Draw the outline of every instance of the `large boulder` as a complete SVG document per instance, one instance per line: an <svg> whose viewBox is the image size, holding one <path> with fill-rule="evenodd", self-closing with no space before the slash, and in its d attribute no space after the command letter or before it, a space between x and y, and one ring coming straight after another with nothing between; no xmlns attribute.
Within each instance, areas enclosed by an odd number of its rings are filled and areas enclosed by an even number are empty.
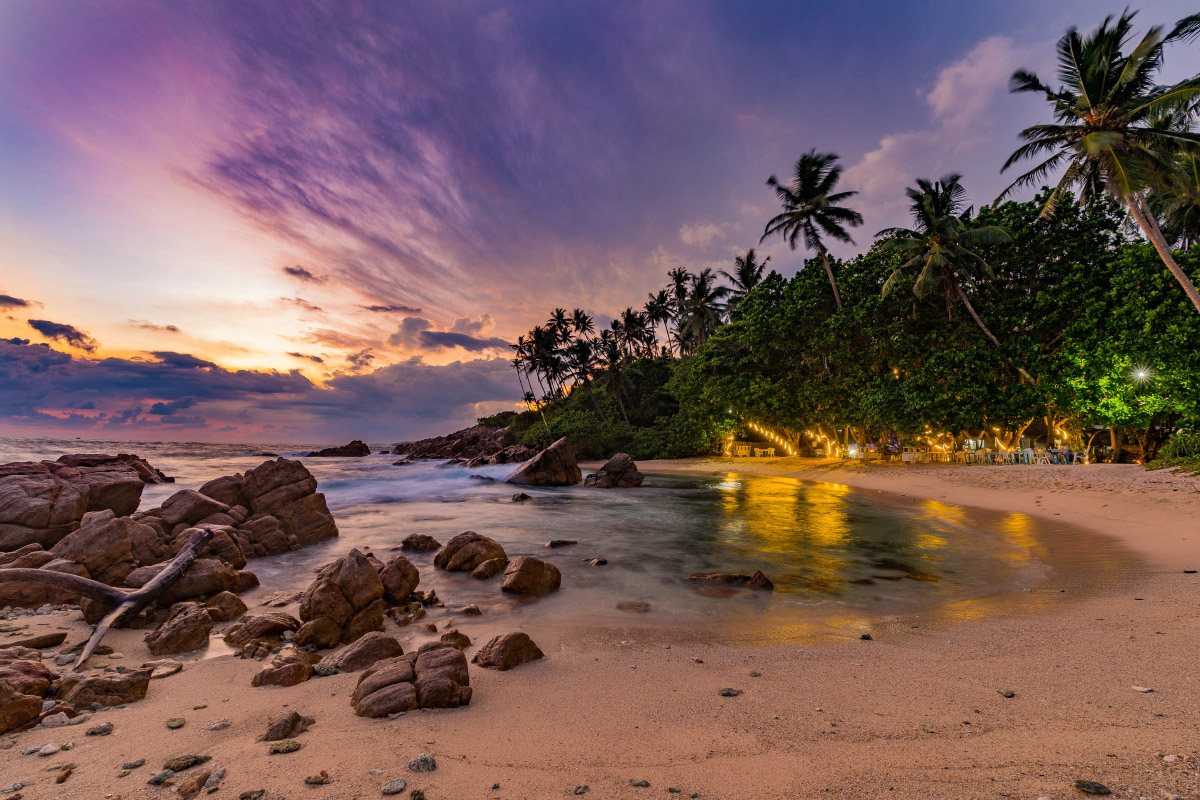
<svg viewBox="0 0 1200 800"><path fill-rule="evenodd" d="M300 603L300 618L304 623L296 634L296 645L312 644L320 648L328 648L340 643L350 643L369 631L382 630L384 609L387 605L384 599L385 586L370 558L354 548L349 554L322 568L317 577L303 593Z"/></svg>
<svg viewBox="0 0 1200 800"><path fill-rule="evenodd" d="M203 648L207 645L213 625L213 621L206 606L197 602L185 602L172 605L166 620L154 631L146 635L145 640L151 653L157 656L188 652Z"/></svg>
<svg viewBox="0 0 1200 800"><path fill-rule="evenodd" d="M380 578L384 586L384 596L388 603L394 605L404 603L412 592L416 589L420 581L419 570L405 556L397 556L385 563L379 571Z"/></svg>
<svg viewBox="0 0 1200 800"><path fill-rule="evenodd" d="M69 673L63 678L58 691L59 699L76 708L85 708L95 703L105 706L115 706L143 699L147 693L152 670L143 669L118 673L108 673L85 675L78 673Z"/></svg>
<svg viewBox="0 0 1200 800"><path fill-rule="evenodd" d="M235 620L247 613L248 607L237 595L229 591L223 591L208 599L205 604L207 612L213 622L222 622Z"/></svg>
<svg viewBox="0 0 1200 800"><path fill-rule="evenodd" d="M581 471L577 463L574 449L568 438L563 437L539 453L523 463L506 478L507 483L521 485L558 486L573 485L581 481Z"/></svg>
<svg viewBox="0 0 1200 800"><path fill-rule="evenodd" d="M379 631L374 631L364 635L354 642L325 657L321 663L334 668L341 672L355 672L363 670L380 661L403 655L403 647L395 638Z"/></svg>
<svg viewBox="0 0 1200 800"><path fill-rule="evenodd" d="M530 556L520 556L513 559L505 569L500 588L504 592L523 595L543 595L557 590L561 583L561 574L557 567L551 564Z"/></svg>
<svg viewBox="0 0 1200 800"><path fill-rule="evenodd" d="M5 681L20 693L42 697L49 691L54 675L42 662L39 651L31 648L10 646L0 650L0 681Z"/></svg>
<svg viewBox="0 0 1200 800"><path fill-rule="evenodd" d="M164 590L157 600L159 606L168 607L180 601L216 595L224 591L235 591L240 581L238 570L219 560L210 558L197 558L189 567L182 577ZM126 577L125 586L132 588L141 588L166 567L166 562L136 569Z"/></svg>
<svg viewBox="0 0 1200 800"><path fill-rule="evenodd" d="M75 528L88 508L88 488L55 478L44 466L39 473L32 469L42 465L30 465L33 474L10 474L0 478L0 551L12 551L34 542L48 548Z"/></svg>
<svg viewBox="0 0 1200 800"><path fill-rule="evenodd" d="M584 481L585 486L597 488L623 488L640 486L644 480L644 475L638 471L637 466L631 457L623 453L618 453L611 458L595 473L587 476Z"/></svg>
<svg viewBox="0 0 1200 800"><path fill-rule="evenodd" d="M300 547L338 536L336 524L326 504L324 495L316 492L317 482L302 462L281 458L265 463L243 474L241 487L251 512L275 517L287 535L294 538Z"/></svg>
<svg viewBox="0 0 1200 800"><path fill-rule="evenodd" d="M360 440L355 440L345 445L327 448L317 451L308 452L307 457L364 457L370 455L371 452L368 446Z"/></svg>
<svg viewBox="0 0 1200 800"><path fill-rule="evenodd" d="M42 713L42 697L21 692L5 680L0 679L0 734L16 729L36 719Z"/></svg>
<svg viewBox="0 0 1200 800"><path fill-rule="evenodd" d="M111 585L120 585L135 567L131 550L132 544L130 530L139 524L127 517L116 518L111 510L88 512L82 519L80 528L62 539L50 549L55 556L83 565L92 579Z"/></svg>
<svg viewBox="0 0 1200 800"><path fill-rule="evenodd" d="M361 675L351 699L357 715L372 718L386 717L390 714L422 708L452 708L469 704L472 695L466 659L462 652L442 641L423 644L416 652L377 662Z"/></svg>
<svg viewBox="0 0 1200 800"><path fill-rule="evenodd" d="M242 647L253 641L266 642L272 644L277 643L285 632L298 630L301 623L291 615L281 612L267 612L263 614L243 617L226 631L223 638L226 643L236 647Z"/></svg>
<svg viewBox="0 0 1200 800"><path fill-rule="evenodd" d="M498 558L507 560L507 556L502 546L495 540L472 531L467 531L452 538L439 550L434 559L435 566L446 571L473 571L482 563Z"/></svg>
<svg viewBox="0 0 1200 800"><path fill-rule="evenodd" d="M214 514L227 511L229 506L212 498L193 490L181 490L168 498L160 507L158 516L162 518L167 525L174 526L181 524L192 525Z"/></svg>
<svg viewBox="0 0 1200 800"><path fill-rule="evenodd" d="M71 467L95 467L107 464L122 463L132 468L144 483L151 484L173 483L175 479L167 475L144 459L134 454L128 454L123 453L115 456L104 454L69 454L61 456L56 462Z"/></svg>
<svg viewBox="0 0 1200 800"><path fill-rule="evenodd" d="M430 552L438 549L442 546L433 537L423 534L410 534L402 541L400 546L401 550L415 552Z"/></svg>
<svg viewBox="0 0 1200 800"><path fill-rule="evenodd" d="M480 648L472 660L473 663L485 668L499 670L508 670L525 663L543 658L544 654L526 633L519 632L496 636Z"/></svg>

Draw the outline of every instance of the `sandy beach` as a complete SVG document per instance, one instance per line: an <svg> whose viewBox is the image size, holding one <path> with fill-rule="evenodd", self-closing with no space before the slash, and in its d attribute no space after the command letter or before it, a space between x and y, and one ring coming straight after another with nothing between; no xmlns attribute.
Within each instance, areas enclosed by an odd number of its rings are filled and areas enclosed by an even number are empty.
<svg viewBox="0 0 1200 800"><path fill-rule="evenodd" d="M28 731L0 739L0 787L22 781L21 798L145 798L175 796L145 783L167 758L189 753L206 755L229 772L216 797L234 798L263 788L266 798L378 798L384 782L401 776L428 798L552 798L579 795L600 798L673 796L713 798L1081 798L1075 780L1098 781L1122 798L1200 797L1200 687L1196 679L1200 621L1200 565L1200 479L1144 471L1139 466L1005 467L881 466L785 459L713 460L645 462L645 471L753 474L831 482L921 501L937 501L1081 526L1098 541L1128 552L1128 570L1077 598L1059 590L1068 576L1053 575L1024 600L986 605L984 614L898 617L876 622L869 641L843 630L752 645L697 632L640 626L622 630L527 630L548 657L505 673L471 668L474 697L466 709L411 712L393 721L356 718L348 701L357 677L337 674L284 689L249 687L261 664L227 655L188 662L182 673L153 683L145 701L93 715L91 724L111 720L116 730L108 737L84 736L84 726ZM272 756L258 740L270 716L293 708L316 719L296 753ZM149 659L140 631L116 631L106 639L131 667ZM34 633L69 626L71 642L87 635L83 623L63 614L25 619ZM46 758L20 755L26 746L70 741L75 747ZM421 752L437 758L433 773L409 773L405 764ZM303 779L326 769L333 782L308 788ZM147 764L120 778L122 763L139 759ZM67 763L75 769L62 785L54 781ZM185 717L181 730L166 729L170 717ZM218 718L231 723L219 732L205 728ZM443 631L454 621L431 615Z"/></svg>

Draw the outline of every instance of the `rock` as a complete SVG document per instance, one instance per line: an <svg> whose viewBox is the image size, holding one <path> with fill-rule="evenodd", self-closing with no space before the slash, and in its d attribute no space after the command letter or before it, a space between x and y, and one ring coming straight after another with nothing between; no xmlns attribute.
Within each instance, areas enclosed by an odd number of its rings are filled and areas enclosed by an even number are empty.
<svg viewBox="0 0 1200 800"><path fill-rule="evenodd" d="M88 729L84 734L88 736L106 736L111 734L114 728L113 724L110 722L105 722Z"/></svg>
<svg viewBox="0 0 1200 800"><path fill-rule="evenodd" d="M561 583L561 574L557 567L539 559L527 556L519 556L511 561L505 570L500 588L503 592L525 595L542 595L557 590Z"/></svg>
<svg viewBox="0 0 1200 800"><path fill-rule="evenodd" d="M295 710L269 720L268 729L259 740L269 742L280 741L293 738L302 734L315 722L315 718L304 716Z"/></svg>
<svg viewBox="0 0 1200 800"><path fill-rule="evenodd" d="M525 663L543 658L544 654L526 633L518 632L496 636L480 648L471 661L483 668L499 670L508 670Z"/></svg>
<svg viewBox="0 0 1200 800"><path fill-rule="evenodd" d="M193 490L180 490L163 502L157 515L168 525L173 527L182 524L190 526L214 514L222 513L229 510L229 506L219 501Z"/></svg>
<svg viewBox="0 0 1200 800"><path fill-rule="evenodd" d="M471 573L472 577L482 580L489 579L502 572L508 566L508 559L503 557L490 559L479 564Z"/></svg>
<svg viewBox="0 0 1200 800"><path fill-rule="evenodd" d="M271 755L280 754L286 754L295 752L302 748L302 744L294 740L286 740L272 743L269 747L268 753Z"/></svg>
<svg viewBox="0 0 1200 800"><path fill-rule="evenodd" d="M305 590L300 603L300 616L303 624L296 634L295 643L299 646L311 644L319 648L332 647L339 642L350 643L370 631L382 630L385 588L382 580L369 558L354 548L348 555L322 568L316 580Z"/></svg>
<svg viewBox="0 0 1200 800"><path fill-rule="evenodd" d="M327 771L323 770L319 774L306 777L304 780L305 785L316 786L327 785L331 783L332 779Z"/></svg>
<svg viewBox="0 0 1200 800"><path fill-rule="evenodd" d="M579 542L576 540L554 539L549 541L545 545L546 548L557 548L575 545Z"/></svg>
<svg viewBox="0 0 1200 800"><path fill-rule="evenodd" d="M617 602L616 608L623 611L644 613L650 611L650 604L645 602L629 601Z"/></svg>
<svg viewBox="0 0 1200 800"><path fill-rule="evenodd" d="M36 635L34 636L4 641L4 648L15 647L20 647L40 650L54 647L59 645L66 639L67 633L63 631Z"/></svg>
<svg viewBox="0 0 1200 800"><path fill-rule="evenodd" d="M650 782L644 779L638 780L630 779L630 785L637 788L650 788Z"/></svg>
<svg viewBox="0 0 1200 800"><path fill-rule="evenodd" d="M180 729L185 726L186 722L185 718L181 717L174 717L166 720L165 724L168 729L175 730Z"/></svg>
<svg viewBox="0 0 1200 800"><path fill-rule="evenodd" d="M1150 693L1155 692L1153 688L1135 685L1135 686L1130 687L1135 691L1142 693Z"/></svg>
<svg viewBox="0 0 1200 800"><path fill-rule="evenodd" d="M442 642L424 644L416 652L378 662L373 665L360 676L352 700L356 715L377 718L418 708L452 708L469 704L472 695L465 656L458 650Z"/></svg>
<svg viewBox="0 0 1200 800"><path fill-rule="evenodd" d="M0 681L7 682L17 693L35 695L40 698L49 691L54 674L41 662L40 653L36 650L21 646L12 645L0 650Z"/></svg>
<svg viewBox="0 0 1200 800"><path fill-rule="evenodd" d="M873 636L869 633L865 633L860 635L860 640L869 641L873 640Z"/></svg>
<svg viewBox="0 0 1200 800"><path fill-rule="evenodd" d="M293 686L308 680L313 676L314 665L297 654L293 654L287 657L280 659L272 666L266 667L253 676L251 685L255 687L269 686L288 687Z"/></svg>
<svg viewBox="0 0 1200 800"><path fill-rule="evenodd" d="M79 596L67 590L53 587L38 583L14 581L0 584L0 607L9 606L31 608L79 602ZM27 568L66 573L89 578L86 568L71 561L54 557L52 553L41 551L18 559L7 565L16 568Z"/></svg>
<svg viewBox="0 0 1200 800"><path fill-rule="evenodd" d="M1088 794L1103 795L1109 795L1112 793L1110 788L1101 783L1093 781L1080 779L1074 782L1074 787Z"/></svg>
<svg viewBox="0 0 1200 800"><path fill-rule="evenodd" d="M403 650L399 641L383 632L375 631L366 634L332 654L324 658L321 663L340 672L358 672L379 661L403 655Z"/></svg>
<svg viewBox="0 0 1200 800"><path fill-rule="evenodd" d="M267 461L242 475L242 491L254 515L268 515L276 519L288 540L294 540L298 546L306 546L338 535L336 524L328 509L324 495L316 492L317 481L301 462L283 458Z"/></svg>
<svg viewBox="0 0 1200 800"><path fill-rule="evenodd" d="M208 599L205 604L208 613L213 622L222 622L235 620L247 613L248 607L237 595L229 591L224 591Z"/></svg>
<svg viewBox="0 0 1200 800"><path fill-rule="evenodd" d="M435 566L446 571L472 571L486 561L494 559L508 559L502 546L494 540L472 531L467 531L452 538L439 550L434 559Z"/></svg>
<svg viewBox="0 0 1200 800"><path fill-rule="evenodd" d="M146 762L145 759L139 759L135 761L127 762L122 764L122 769L129 770L133 770L138 769L145 765Z"/></svg>
<svg viewBox="0 0 1200 800"><path fill-rule="evenodd" d="M565 436L554 443L522 464L506 478L506 482L521 485L556 486L573 485L581 481L581 472L577 464L574 449L569 440Z"/></svg>
<svg viewBox="0 0 1200 800"><path fill-rule="evenodd" d="M505 428L492 426L477 425L447 435L424 440L418 442L398 444L392 453L396 455L405 455L410 459L442 459L459 458L468 459L495 453L501 449Z"/></svg>
<svg viewBox="0 0 1200 800"><path fill-rule="evenodd" d="M585 560L585 563L591 566L600 566L607 565L608 562L607 559L599 557L595 557Z"/></svg>
<svg viewBox="0 0 1200 800"><path fill-rule="evenodd" d="M441 546L433 537L422 534L411 534L402 541L400 546L402 550L416 552L430 552L436 550Z"/></svg>
<svg viewBox="0 0 1200 800"><path fill-rule="evenodd" d="M142 664L142 669L150 669L150 679L161 679L175 674L179 672L183 669L183 664L178 661L170 659L161 659Z"/></svg>
<svg viewBox="0 0 1200 800"><path fill-rule="evenodd" d="M204 730L213 731L221 731L230 728L232 724L230 720L226 718L218 718L212 722L204 726L203 725Z"/></svg>
<svg viewBox="0 0 1200 800"><path fill-rule="evenodd" d="M531 499L530 495L524 492L518 492L512 496L511 502L515 503L524 502Z"/></svg>
<svg viewBox="0 0 1200 800"><path fill-rule="evenodd" d="M404 792L407 786L406 778L396 778L385 783L382 787L381 791L384 796L391 796L400 794Z"/></svg>
<svg viewBox="0 0 1200 800"><path fill-rule="evenodd" d="M478 616L482 615L482 612L478 605L474 604L469 604L458 609L458 613L470 616Z"/></svg>
<svg viewBox="0 0 1200 800"><path fill-rule="evenodd" d="M328 677L341 673L338 669L332 665L321 662L315 665L313 669L314 677Z"/></svg>
<svg viewBox="0 0 1200 800"><path fill-rule="evenodd" d="M1015 697L1015 692L1011 690L1007 689L997 689L998 693L1003 697L1007 698L1011 698Z"/></svg>
<svg viewBox="0 0 1200 800"><path fill-rule="evenodd" d="M228 564L212 558L198 558L189 567L182 577L159 596L157 602L160 607L168 607L180 601L215 595L235 588L239 580L237 571ZM137 568L126 577L125 586L133 588L141 588L165 568L166 563Z"/></svg>
<svg viewBox="0 0 1200 800"><path fill-rule="evenodd" d="M686 578L690 582L714 585L735 586L743 586L750 589L773 590L774 585L760 569L751 575L732 573L693 573Z"/></svg>
<svg viewBox="0 0 1200 800"><path fill-rule="evenodd" d="M151 672L147 669L85 676L72 672L62 679L58 692L59 699L77 708L87 707L96 704L108 707L120 705L144 699L148 690Z"/></svg>
<svg viewBox="0 0 1200 800"><path fill-rule="evenodd" d="M151 484L173 483L175 478L168 476L160 470L154 467L146 460L134 454L119 454L115 456L104 454L70 454L61 456L56 462L71 467L96 467L116 463L122 463L132 468L144 483Z"/></svg>
<svg viewBox="0 0 1200 800"><path fill-rule="evenodd" d="M207 762L211 760L211 756L191 754L186 754L169 759L164 764L163 769L178 773Z"/></svg>
<svg viewBox="0 0 1200 800"><path fill-rule="evenodd" d="M582 785L578 785L574 787L573 792L574 795L579 796L586 794L590 791L590 786L584 784Z"/></svg>
<svg viewBox="0 0 1200 800"><path fill-rule="evenodd" d="M60 558L80 564L85 567L92 578L110 585L120 585L135 566L131 551L132 543L130 529L140 524L127 517L117 518L110 509L86 513L83 517L78 530L66 536L51 548L51 553Z"/></svg>
<svg viewBox="0 0 1200 800"><path fill-rule="evenodd" d="M629 455L622 453L618 453L611 458L594 474L588 476L584 481L585 486L597 488L624 488L640 486L644 480L643 474L638 471L635 463Z"/></svg>
<svg viewBox="0 0 1200 800"><path fill-rule="evenodd" d="M267 612L260 615L245 616L227 630L223 637L225 642L235 647L242 647L253 641L277 643L285 632L297 631L301 624L296 618L283 612Z"/></svg>
<svg viewBox="0 0 1200 800"><path fill-rule="evenodd" d="M453 629L442 634L439 641L447 643L459 650L464 650L471 645L471 641L469 637L455 629Z"/></svg>
<svg viewBox="0 0 1200 800"><path fill-rule="evenodd" d="M166 655L193 651L207 646L213 623L206 605L196 602L183 602L172 606L165 621L155 631L143 637L152 655Z"/></svg>
<svg viewBox="0 0 1200 800"><path fill-rule="evenodd" d="M384 587L384 599L393 604L404 603L420 583L419 570L405 556L397 556L385 563L379 571L379 575Z"/></svg>
<svg viewBox="0 0 1200 800"><path fill-rule="evenodd" d="M193 774L178 785L175 790L185 800L190 800L201 792L212 774L209 770L204 770Z"/></svg>
<svg viewBox="0 0 1200 800"><path fill-rule="evenodd" d="M354 440L348 444L334 447L327 448L317 451L309 452L306 457L364 457L370 455L371 452L368 446L360 440Z"/></svg>
<svg viewBox="0 0 1200 800"><path fill-rule="evenodd" d="M430 755L423 753L411 759L408 763L408 770L420 773L433 772L437 767L436 760Z"/></svg>
<svg viewBox="0 0 1200 800"><path fill-rule="evenodd" d="M738 689L732 688L723 688L719 690L719 695L723 697L736 697L741 695L743 691Z"/></svg>
<svg viewBox="0 0 1200 800"><path fill-rule="evenodd" d="M36 719L42 712L42 700L40 695L33 695L24 693L18 690L8 681L0 679L0 733L5 733L18 728Z"/></svg>

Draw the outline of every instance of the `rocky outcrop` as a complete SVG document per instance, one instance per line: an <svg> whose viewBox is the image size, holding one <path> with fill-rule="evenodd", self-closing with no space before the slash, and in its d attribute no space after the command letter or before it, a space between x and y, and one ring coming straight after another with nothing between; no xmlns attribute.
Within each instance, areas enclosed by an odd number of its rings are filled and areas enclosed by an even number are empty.
<svg viewBox="0 0 1200 800"><path fill-rule="evenodd" d="M495 559L508 559L502 546L494 540L472 531L467 531L452 538L435 554L434 563L437 568L449 571L473 571L483 563Z"/></svg>
<svg viewBox="0 0 1200 800"><path fill-rule="evenodd" d="M379 631L365 634L354 642L325 657L320 663L342 672L355 672L363 670L382 660L394 658L403 655L403 647L395 638Z"/></svg>
<svg viewBox="0 0 1200 800"><path fill-rule="evenodd" d="M411 534L402 541L400 546L402 550L414 552L428 552L436 550L441 547L440 543L432 537L424 534Z"/></svg>
<svg viewBox="0 0 1200 800"><path fill-rule="evenodd" d="M208 599L205 604L207 612L213 622L222 622L235 620L247 613L248 607L237 595L229 591L223 591Z"/></svg>
<svg viewBox="0 0 1200 800"><path fill-rule="evenodd" d="M58 697L64 702L76 708L85 708L97 703L102 706L115 706L143 699L147 693L152 670L144 669L119 673L105 673L85 676L79 673L70 673L63 678L58 691Z"/></svg>
<svg viewBox="0 0 1200 800"><path fill-rule="evenodd" d="M466 659L462 652L447 643L433 642L421 646L417 652L378 662L362 674L353 693L352 702L356 715L373 718L385 717L391 714L422 708L452 708L469 704L472 695Z"/></svg>
<svg viewBox="0 0 1200 800"><path fill-rule="evenodd" d="M128 517L117 518L111 510L85 513L79 529L60 540L50 551L56 556L79 564L86 568L89 577L110 585L120 585L135 567L132 551L131 529L139 525Z"/></svg>
<svg viewBox="0 0 1200 800"><path fill-rule="evenodd" d="M312 654L301 651L294 651L286 655L276 656L271 665L261 670L252 678L251 685L255 687L267 686L290 687L311 679L314 673L314 664L320 658Z"/></svg>
<svg viewBox="0 0 1200 800"><path fill-rule="evenodd" d="M640 486L644 480L644 475L638 471L636 464L631 457L623 453L618 453L611 458L595 473L587 476L584 481L585 486L597 488L624 488Z"/></svg>
<svg viewBox="0 0 1200 800"><path fill-rule="evenodd" d="M496 636L481 647L472 660L473 663L485 668L499 670L508 670L525 663L543 658L544 654L526 633L519 632Z"/></svg>
<svg viewBox="0 0 1200 800"><path fill-rule="evenodd" d="M198 558L189 567L182 577L159 595L157 602L160 607L168 607L180 601L216 595L222 592L235 590L240 580L238 571L222 561L211 558ZM166 567L165 563L139 568L130 573L126 578L125 585L132 588L141 588Z"/></svg>
<svg viewBox="0 0 1200 800"><path fill-rule="evenodd" d="M391 605L404 604L420 583L419 570L405 556L397 556L385 563L375 563L384 587L384 598Z"/></svg>
<svg viewBox="0 0 1200 800"><path fill-rule="evenodd" d="M307 453L307 457L364 457L370 455L371 452L368 446L360 440L354 440L348 444L324 449Z"/></svg>
<svg viewBox="0 0 1200 800"><path fill-rule="evenodd" d="M56 462L71 467L96 467L116 463L122 463L132 468L144 483L151 484L174 483L176 478L168 476L160 470L154 467L146 460L134 454L119 454L115 456L104 454L70 454L61 456Z"/></svg>
<svg viewBox="0 0 1200 800"><path fill-rule="evenodd" d="M506 478L506 482L519 485L557 486L574 485L581 481L581 471L577 463L574 448L567 437L563 437L522 464Z"/></svg>
<svg viewBox="0 0 1200 800"><path fill-rule="evenodd" d="M504 592L522 595L543 595L557 590L561 584L561 574L556 566L533 557L520 556L513 559L505 569L500 588Z"/></svg>
<svg viewBox="0 0 1200 800"><path fill-rule="evenodd" d="M0 681L8 682L18 693L42 697L49 691L54 676L52 672L42 664L39 651L31 648L15 646L10 646L0 650Z"/></svg>
<svg viewBox="0 0 1200 800"><path fill-rule="evenodd" d="M739 586L751 589L764 590L774 590L774 585L760 569L752 575L733 573L694 573L688 576L687 580L692 583L723 586Z"/></svg>
<svg viewBox="0 0 1200 800"><path fill-rule="evenodd" d="M7 733L35 720L42 713L42 697L21 692L6 680L0 679L0 734Z"/></svg>
<svg viewBox="0 0 1200 800"><path fill-rule="evenodd" d="M496 453L502 449L502 442L506 428L481 425L476 425L444 436L432 438L410 443L398 444L392 452L396 455L405 455L411 459L449 459L460 458L467 460Z"/></svg>
<svg viewBox="0 0 1200 800"><path fill-rule="evenodd" d="M213 625L213 621L205 604L194 602L184 602L172 606L165 621L154 631L146 635L145 641L151 653L157 656L188 652L206 647Z"/></svg>
<svg viewBox="0 0 1200 800"><path fill-rule="evenodd" d="M144 483L133 468L120 462L89 466L72 467L58 462L23 462L0 465L0 551L12 551L34 542L48 548L77 528L85 512L109 509L117 516L127 516L137 509Z"/></svg>
<svg viewBox="0 0 1200 800"><path fill-rule="evenodd" d="M298 646L312 644L319 648L329 648L339 643L350 643L369 631L382 630L384 609L387 605L384 599L384 583L369 557L354 548L349 554L322 568L313 582L303 593L300 603L300 617L303 623L294 640Z"/></svg>
<svg viewBox="0 0 1200 800"><path fill-rule="evenodd" d="M270 644L277 644L285 632L298 630L301 624L294 616L281 612L267 612L260 615L246 616L226 630L223 638L226 643L239 648L243 647L251 642L264 642Z"/></svg>

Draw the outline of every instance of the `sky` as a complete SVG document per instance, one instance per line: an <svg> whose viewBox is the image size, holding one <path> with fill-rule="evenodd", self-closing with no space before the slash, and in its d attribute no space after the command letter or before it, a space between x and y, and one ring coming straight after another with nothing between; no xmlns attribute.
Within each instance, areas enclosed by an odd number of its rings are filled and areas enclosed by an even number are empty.
<svg viewBox="0 0 1200 800"><path fill-rule="evenodd" d="M903 190L916 178L959 172L976 206L990 202L1012 178L999 172L1022 127L1046 118L1042 100L1007 94L1008 75L1022 66L1052 79L1054 42L1070 25L1089 29L1124 6L1091 0L765 2L686 0L578 2L317 2L96 0L86 3L0 2L0 435L188 441L392 442L448 432L516 404L521 396L506 344L560 307L585 309L602 322L664 285L669 268L730 268L733 256L757 245L788 276L811 254L758 238L776 208L766 178L788 175L797 157L811 149L838 154L865 222L839 256L867 249L876 230L906 222ZM1194 12L1191 2L1160 1L1141 5L1138 30ZM1199 49L1168 49L1164 80L1200 72Z"/></svg>

